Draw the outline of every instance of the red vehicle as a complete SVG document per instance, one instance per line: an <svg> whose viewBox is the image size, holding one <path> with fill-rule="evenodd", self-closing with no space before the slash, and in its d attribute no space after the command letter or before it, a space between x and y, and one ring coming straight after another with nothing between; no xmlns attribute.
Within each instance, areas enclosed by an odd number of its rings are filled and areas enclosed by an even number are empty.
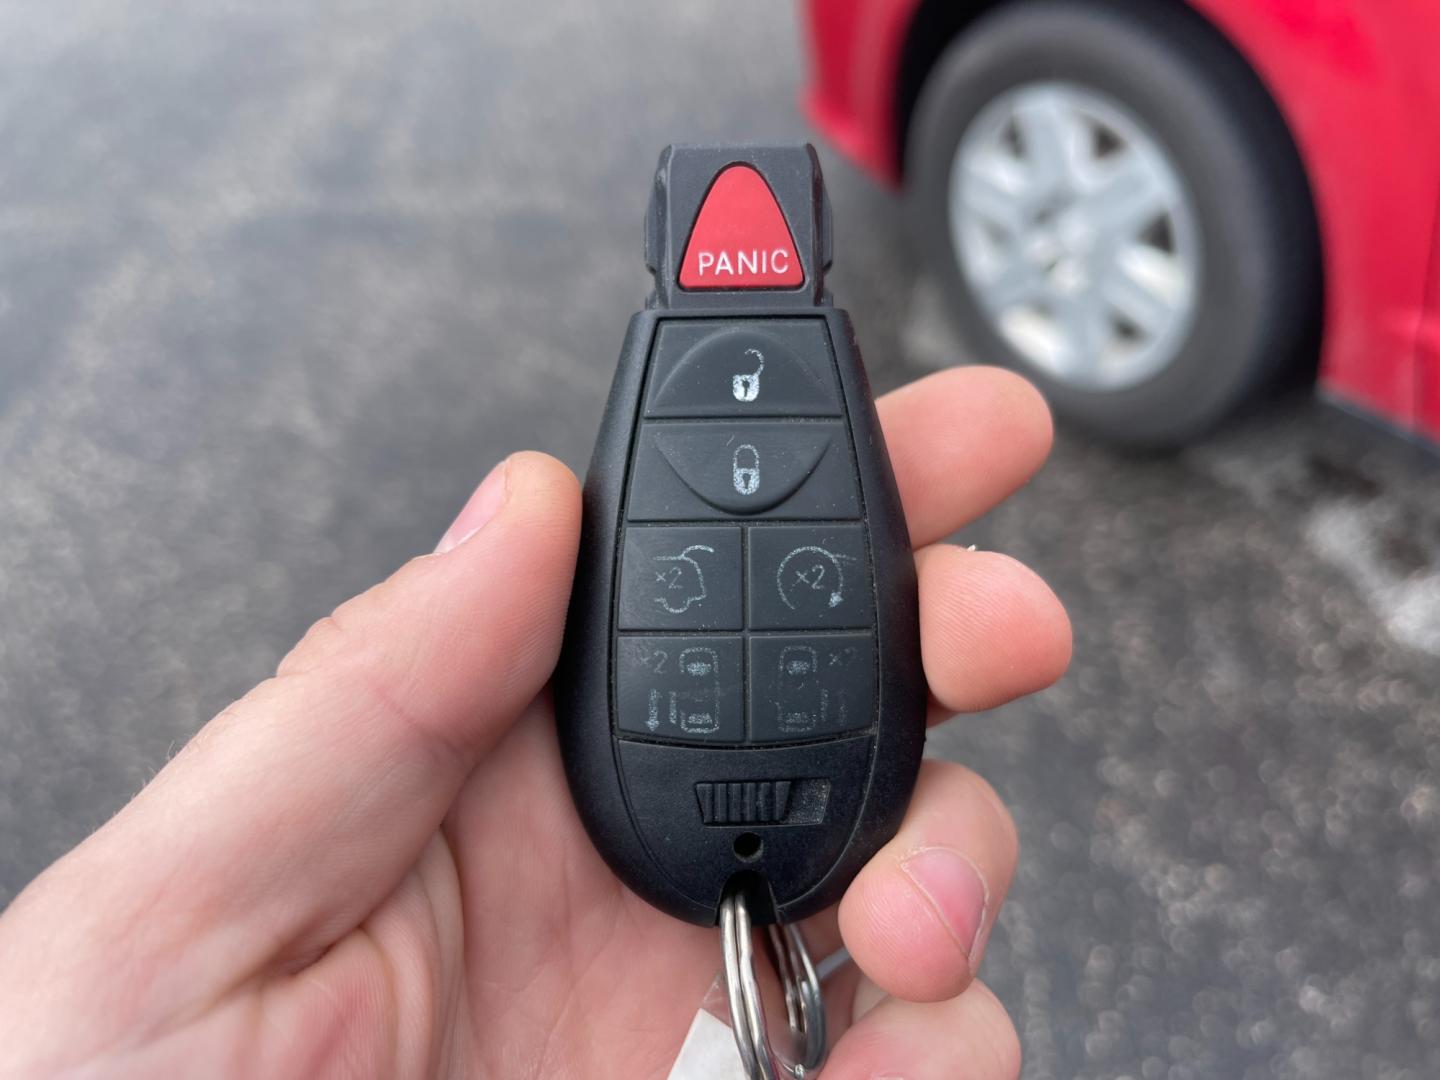
<svg viewBox="0 0 1440 1080"><path fill-rule="evenodd" d="M1176 445L1207 429L1319 351L1318 385L1327 397L1424 440L1440 440L1440 238L1440 4L1399 0L806 0L814 67L804 101L810 117L841 150L880 180L904 188L923 250L944 285L957 326L979 355L1004 359L1041 385L1062 417L1111 438L1137 445Z"/></svg>

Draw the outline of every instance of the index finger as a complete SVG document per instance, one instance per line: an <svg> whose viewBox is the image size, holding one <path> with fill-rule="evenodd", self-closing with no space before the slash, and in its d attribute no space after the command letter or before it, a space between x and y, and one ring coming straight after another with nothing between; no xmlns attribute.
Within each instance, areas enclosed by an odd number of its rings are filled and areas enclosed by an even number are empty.
<svg viewBox="0 0 1440 1080"><path fill-rule="evenodd" d="M984 514L1024 484L1042 465L1052 444L1053 428L1048 407L1036 389L1018 375L1000 368L976 366L947 369L905 386L879 399L877 406L910 531L912 545L917 549L942 538Z"/></svg>

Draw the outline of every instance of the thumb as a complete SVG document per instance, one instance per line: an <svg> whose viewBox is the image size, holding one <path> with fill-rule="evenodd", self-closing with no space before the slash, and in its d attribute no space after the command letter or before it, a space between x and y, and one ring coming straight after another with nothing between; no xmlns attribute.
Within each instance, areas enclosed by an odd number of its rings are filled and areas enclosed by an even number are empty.
<svg viewBox="0 0 1440 1080"><path fill-rule="evenodd" d="M432 555L417 559L315 625L270 679L208 724L128 807L21 896L0 926L0 954L29 940L54 951L65 937L92 954L98 945L123 968L105 979L121 1010L154 1017L225 989L260 970L313 956L357 923L398 884L437 827L478 756L499 739L549 678L560 644L578 537L581 502L575 478L562 464L542 454L519 454L495 467ZM45 918L44 934L23 932L27 911ZM84 996L108 991L91 985L75 989Z"/></svg>

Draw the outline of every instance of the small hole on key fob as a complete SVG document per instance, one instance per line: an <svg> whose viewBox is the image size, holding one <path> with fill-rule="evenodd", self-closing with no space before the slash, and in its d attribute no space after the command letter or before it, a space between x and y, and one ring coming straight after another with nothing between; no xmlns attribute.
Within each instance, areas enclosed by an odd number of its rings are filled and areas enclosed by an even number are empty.
<svg viewBox="0 0 1440 1080"><path fill-rule="evenodd" d="M763 849L761 838L756 833L741 833L735 840L733 847L735 855L742 860L749 861L758 857Z"/></svg>

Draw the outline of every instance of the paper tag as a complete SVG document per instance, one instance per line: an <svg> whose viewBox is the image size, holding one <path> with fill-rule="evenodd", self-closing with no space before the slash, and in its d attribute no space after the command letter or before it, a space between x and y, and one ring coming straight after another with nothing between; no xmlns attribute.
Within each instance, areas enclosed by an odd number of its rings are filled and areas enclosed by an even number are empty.
<svg viewBox="0 0 1440 1080"><path fill-rule="evenodd" d="M748 1080L730 1026L702 1007L695 1017L667 1080Z"/></svg>

